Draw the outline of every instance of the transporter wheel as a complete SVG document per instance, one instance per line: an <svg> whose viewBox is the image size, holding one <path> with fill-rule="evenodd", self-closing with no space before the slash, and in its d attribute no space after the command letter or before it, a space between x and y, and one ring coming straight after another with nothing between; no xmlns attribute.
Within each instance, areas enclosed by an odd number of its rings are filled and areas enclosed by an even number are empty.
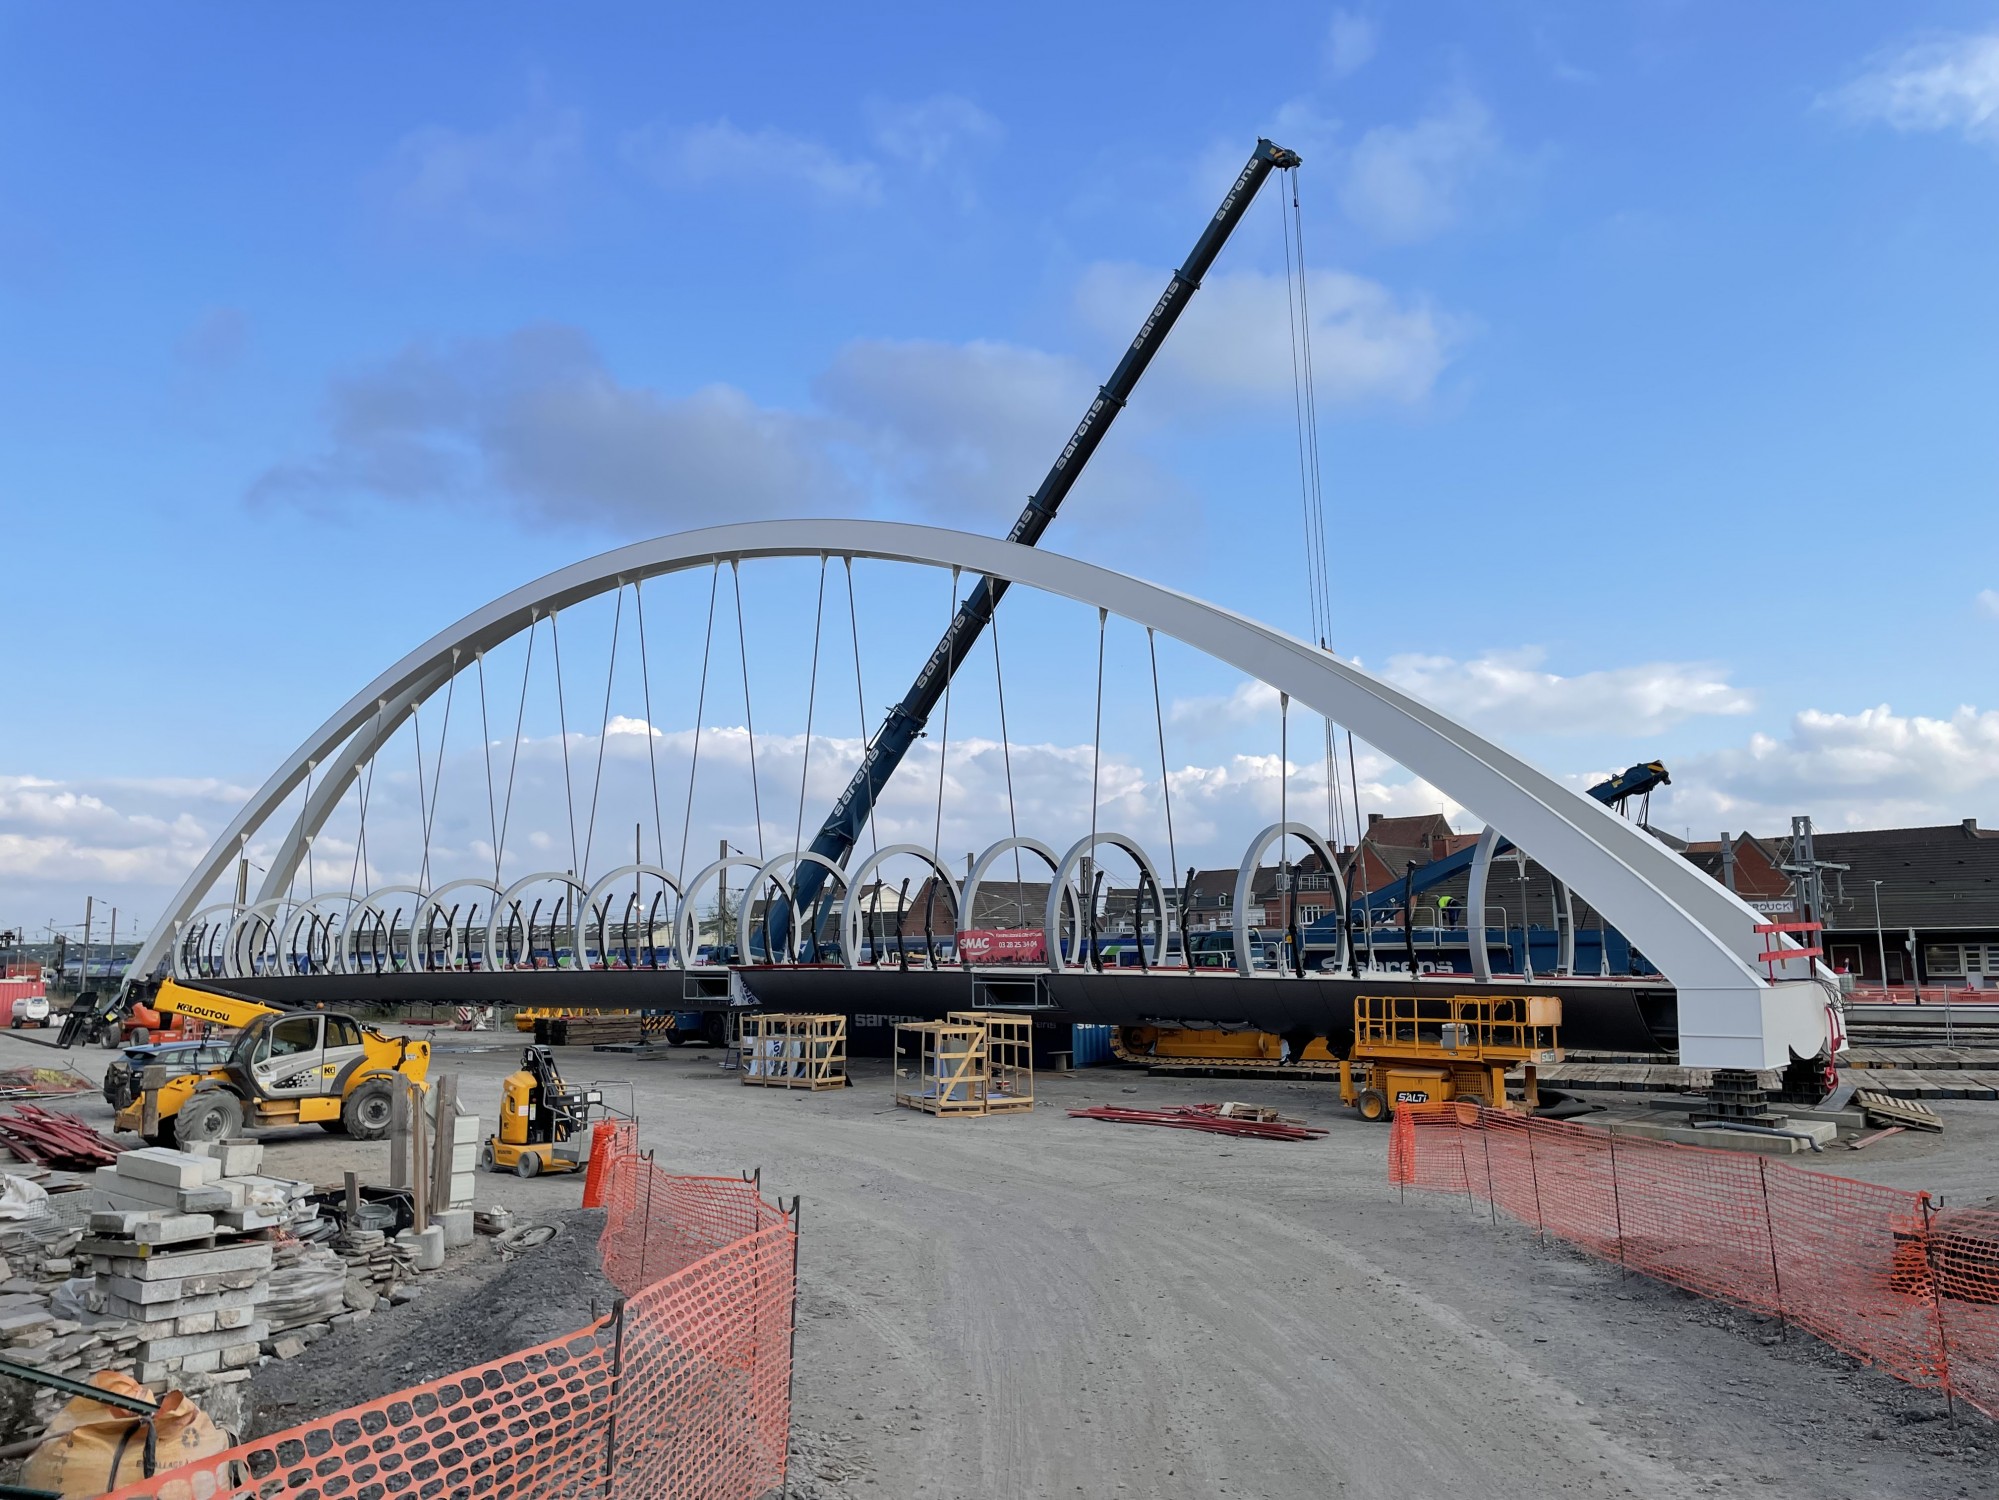
<svg viewBox="0 0 1999 1500"><path fill-rule="evenodd" d="M525 1150L516 1160L514 1171L517 1176L523 1179L531 1179L540 1175L542 1168L541 1158L533 1150Z"/></svg>
<svg viewBox="0 0 1999 1500"><path fill-rule="evenodd" d="M376 1078L363 1083L348 1095L341 1109L340 1120L347 1134L356 1140L378 1140L387 1137L392 1119L394 1107L392 1087L386 1079Z"/></svg>
<svg viewBox="0 0 1999 1500"><path fill-rule="evenodd" d="M175 1115L175 1131L182 1142L202 1142L226 1140L240 1133L244 1118L242 1102L234 1095L218 1088L196 1092Z"/></svg>
<svg viewBox="0 0 1999 1500"><path fill-rule="evenodd" d="M1362 1120L1372 1123L1380 1123L1389 1119L1390 1111L1386 1097L1379 1089L1369 1088L1361 1091L1358 1097L1358 1111Z"/></svg>
<svg viewBox="0 0 1999 1500"><path fill-rule="evenodd" d="M490 1172L497 1170L496 1152L493 1141L489 1139L482 1144L479 1156L479 1165L482 1170Z"/></svg>

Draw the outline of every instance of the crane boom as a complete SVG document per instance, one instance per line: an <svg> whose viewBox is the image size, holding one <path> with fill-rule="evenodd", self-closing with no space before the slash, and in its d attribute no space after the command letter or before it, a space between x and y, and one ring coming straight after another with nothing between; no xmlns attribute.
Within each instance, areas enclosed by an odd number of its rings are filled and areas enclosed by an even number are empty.
<svg viewBox="0 0 1999 1500"><path fill-rule="evenodd" d="M1038 541L1270 172L1299 165L1299 155L1261 138L1181 267L1175 271L1107 382L1103 385L1009 532L1007 540L1033 547ZM904 698L894 706L869 744L856 771L809 848L838 866L853 848L881 792L941 700L946 686L985 628L1009 586L1007 580L984 577L975 584ZM808 912L814 907L828 871L808 861L793 872L796 904ZM771 946L781 949L790 917L782 896L771 906Z"/></svg>

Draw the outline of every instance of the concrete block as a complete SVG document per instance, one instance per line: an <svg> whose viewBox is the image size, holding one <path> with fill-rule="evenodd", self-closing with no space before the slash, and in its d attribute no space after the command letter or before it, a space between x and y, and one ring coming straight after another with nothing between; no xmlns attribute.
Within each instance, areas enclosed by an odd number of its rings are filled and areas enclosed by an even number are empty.
<svg viewBox="0 0 1999 1500"><path fill-rule="evenodd" d="M479 1116L459 1113L451 1122L451 1140L454 1146L470 1144L476 1147L482 1139Z"/></svg>
<svg viewBox="0 0 1999 1500"><path fill-rule="evenodd" d="M179 1361L137 1361L134 1370L134 1378L143 1385L156 1388L172 1380L179 1370Z"/></svg>
<svg viewBox="0 0 1999 1500"><path fill-rule="evenodd" d="M437 1212L433 1217L435 1224L443 1230L444 1242L447 1249L464 1247L471 1244L475 1237L474 1214L470 1208L452 1208Z"/></svg>
<svg viewBox="0 0 1999 1500"><path fill-rule="evenodd" d="M181 1362L182 1373L187 1375L213 1373L221 1367L222 1356L220 1350L203 1350L183 1356Z"/></svg>
<svg viewBox="0 0 1999 1500"><path fill-rule="evenodd" d="M50 1337L55 1336L51 1326L54 1321L53 1316L46 1311L23 1310L0 1316L0 1340L14 1341L18 1337L31 1331L45 1328L50 1330Z"/></svg>
<svg viewBox="0 0 1999 1500"><path fill-rule="evenodd" d="M136 1243L149 1246L168 1246L213 1235L216 1222L212 1216L202 1213L186 1213L148 1217L134 1227L131 1237Z"/></svg>
<svg viewBox="0 0 1999 1500"><path fill-rule="evenodd" d="M142 1281L155 1281L234 1272L267 1273L272 1265L272 1248L269 1243L257 1242L201 1250L161 1251L142 1258L96 1257L99 1261L108 1260L110 1265L101 1268L105 1273Z"/></svg>
<svg viewBox="0 0 1999 1500"><path fill-rule="evenodd" d="M183 1187L122 1175L113 1167L99 1167L92 1173L91 1185L107 1209L129 1211L165 1210L172 1212L204 1212L238 1205L239 1198L217 1184Z"/></svg>
<svg viewBox="0 0 1999 1500"><path fill-rule="evenodd" d="M303 1353L308 1346L305 1340L289 1335L275 1340L269 1346L269 1351L272 1357L280 1359L292 1359Z"/></svg>
<svg viewBox="0 0 1999 1500"><path fill-rule="evenodd" d="M123 1152L119 1157L114 1170L121 1177L182 1188L196 1187L215 1181L223 1175L221 1163L213 1158L165 1148L147 1147Z"/></svg>
<svg viewBox="0 0 1999 1500"><path fill-rule="evenodd" d="M237 1177L255 1174L260 1170L264 1153L263 1143L252 1140L230 1140L211 1144L211 1153L220 1163L222 1177Z"/></svg>
<svg viewBox="0 0 1999 1500"><path fill-rule="evenodd" d="M472 1204L477 1191L477 1171L459 1172L453 1171L450 1182L450 1200L452 1208L465 1207Z"/></svg>
<svg viewBox="0 0 1999 1500"><path fill-rule="evenodd" d="M452 1169L454 1173L476 1171L479 1147L477 1142L455 1143L452 1148Z"/></svg>
<svg viewBox="0 0 1999 1500"><path fill-rule="evenodd" d="M416 1263L418 1271L434 1271L442 1268L445 1258L445 1232L441 1225L433 1224L416 1235Z"/></svg>
<svg viewBox="0 0 1999 1500"><path fill-rule="evenodd" d="M328 1321L335 1326L344 1326L364 1320L372 1315L372 1309L352 1309L332 1316Z"/></svg>
<svg viewBox="0 0 1999 1500"><path fill-rule="evenodd" d="M182 1336L217 1332L217 1320L215 1311L205 1311L185 1314L175 1319L172 1332L173 1336Z"/></svg>
<svg viewBox="0 0 1999 1500"><path fill-rule="evenodd" d="M268 1325L261 1321L257 1321L241 1329L223 1330L202 1334L145 1339L139 1346L138 1354L141 1360L168 1360L211 1351L242 1343L257 1344L268 1336Z"/></svg>
<svg viewBox="0 0 1999 1500"><path fill-rule="evenodd" d="M220 1363L225 1370L241 1369L255 1365L261 1356L261 1347L259 1342L246 1342L224 1348L220 1353Z"/></svg>
<svg viewBox="0 0 1999 1500"><path fill-rule="evenodd" d="M220 1307L214 1313L217 1329L236 1329L249 1327L255 1320L255 1306L247 1305L240 1307Z"/></svg>
<svg viewBox="0 0 1999 1500"><path fill-rule="evenodd" d="M344 1293L345 1306L350 1310L367 1312L373 1310L379 1300L379 1295L372 1286L357 1278L350 1278L346 1283Z"/></svg>
<svg viewBox="0 0 1999 1500"><path fill-rule="evenodd" d="M286 1222L282 1214L265 1213L249 1207L218 1210L215 1217L226 1228L240 1232L247 1232L276 1226Z"/></svg>
<svg viewBox="0 0 1999 1500"><path fill-rule="evenodd" d="M96 1210L89 1215L88 1227L92 1235L130 1238L138 1224L153 1216L150 1210Z"/></svg>

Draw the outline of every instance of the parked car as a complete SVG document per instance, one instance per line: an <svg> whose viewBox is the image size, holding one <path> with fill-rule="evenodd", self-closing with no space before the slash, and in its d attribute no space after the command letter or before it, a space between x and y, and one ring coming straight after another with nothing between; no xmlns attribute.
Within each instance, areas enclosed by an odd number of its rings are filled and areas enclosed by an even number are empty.
<svg viewBox="0 0 1999 1500"><path fill-rule="evenodd" d="M27 1026L45 1028L50 1025L51 1006L45 994L18 998L13 1002L9 1025L15 1029Z"/></svg>

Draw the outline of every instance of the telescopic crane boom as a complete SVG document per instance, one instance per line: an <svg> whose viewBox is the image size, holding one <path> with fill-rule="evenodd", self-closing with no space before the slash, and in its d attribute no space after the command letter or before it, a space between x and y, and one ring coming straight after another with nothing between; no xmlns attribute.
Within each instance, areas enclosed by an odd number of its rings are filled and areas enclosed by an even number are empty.
<svg viewBox="0 0 1999 1500"><path fill-rule="evenodd" d="M1261 138L1186 259L1157 300L1111 376L1095 398L1008 534L1008 541L1035 546L1270 172L1299 166L1299 155ZM839 866L855 845L880 793L942 699L945 687L982 633L1009 586L1007 580L987 577L978 580L902 701L895 706L869 744L859 767L810 846L812 852ZM827 872L824 866L803 861L793 875L797 906L808 913L815 908ZM782 950L790 919L782 897L772 906L771 945Z"/></svg>

